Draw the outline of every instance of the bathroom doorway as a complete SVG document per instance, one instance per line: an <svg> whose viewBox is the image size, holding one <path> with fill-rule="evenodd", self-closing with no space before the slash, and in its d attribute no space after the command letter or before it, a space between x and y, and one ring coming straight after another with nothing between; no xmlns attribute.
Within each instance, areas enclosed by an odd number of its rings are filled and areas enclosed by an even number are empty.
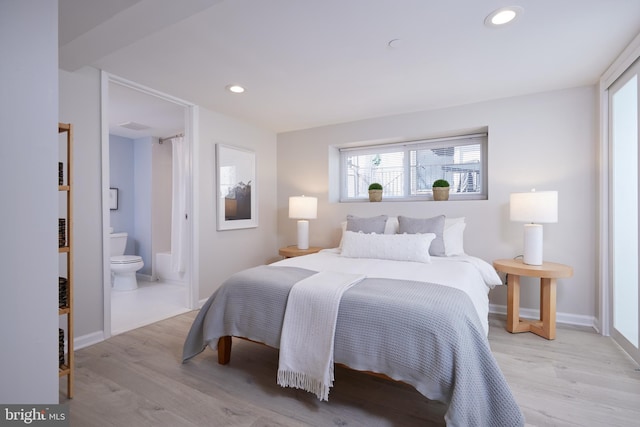
<svg viewBox="0 0 640 427"><path fill-rule="evenodd" d="M103 174L102 180L103 196L104 298L104 328L105 338L191 310L195 307L194 253L193 234L191 223L192 183L191 159L194 135L195 106L170 96L103 72L102 90L103 125L102 136ZM138 287L134 290L119 290L112 287L111 255L125 255L139 257L143 265L136 273ZM113 233L127 233L125 254L110 253Z"/></svg>

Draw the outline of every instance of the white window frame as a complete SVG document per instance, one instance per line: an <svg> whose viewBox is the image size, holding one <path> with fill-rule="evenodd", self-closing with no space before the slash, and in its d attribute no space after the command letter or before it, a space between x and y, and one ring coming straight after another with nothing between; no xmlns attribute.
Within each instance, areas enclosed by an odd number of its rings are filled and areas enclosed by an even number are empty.
<svg viewBox="0 0 640 427"><path fill-rule="evenodd" d="M480 143L480 160L479 165L480 191L472 193L450 193L449 200L488 200L488 133L474 133L448 137L396 142L397 143L363 145L338 148L340 161L340 202L357 202L368 201L367 197L363 196L357 197L347 197L348 191L347 172L348 174L347 156L355 154L362 155L376 153L404 151L404 194L400 196L384 196L383 201L422 201L433 200L432 191L412 195L410 187L411 168L409 152L413 150L445 148L476 144Z"/></svg>

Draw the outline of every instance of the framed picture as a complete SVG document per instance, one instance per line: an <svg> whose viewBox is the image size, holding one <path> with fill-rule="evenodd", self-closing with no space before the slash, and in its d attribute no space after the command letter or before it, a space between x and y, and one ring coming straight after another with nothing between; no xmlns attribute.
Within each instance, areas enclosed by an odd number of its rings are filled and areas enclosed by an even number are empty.
<svg viewBox="0 0 640 427"><path fill-rule="evenodd" d="M109 193L109 200L110 210L117 210L118 208L118 189L116 188L110 188Z"/></svg>
<svg viewBox="0 0 640 427"><path fill-rule="evenodd" d="M254 228L258 226L257 209L256 168L255 152L245 149L216 143L217 196L217 230L227 230L247 228Z"/></svg>

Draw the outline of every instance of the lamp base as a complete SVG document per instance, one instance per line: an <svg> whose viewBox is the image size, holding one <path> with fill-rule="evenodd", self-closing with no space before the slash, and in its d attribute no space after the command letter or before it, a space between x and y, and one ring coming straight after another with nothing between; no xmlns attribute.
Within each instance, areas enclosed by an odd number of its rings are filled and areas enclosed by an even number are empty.
<svg viewBox="0 0 640 427"><path fill-rule="evenodd" d="M524 224L524 242L523 263L530 265L543 265L543 227L539 224Z"/></svg>
<svg viewBox="0 0 640 427"><path fill-rule="evenodd" d="M298 249L302 249L304 250L309 249L309 220L298 220L297 225L297 235L298 241L297 245Z"/></svg>

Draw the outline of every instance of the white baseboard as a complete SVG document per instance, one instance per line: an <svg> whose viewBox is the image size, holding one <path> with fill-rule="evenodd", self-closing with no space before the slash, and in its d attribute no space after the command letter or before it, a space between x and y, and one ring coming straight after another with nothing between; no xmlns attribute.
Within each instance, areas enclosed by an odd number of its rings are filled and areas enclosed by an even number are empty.
<svg viewBox="0 0 640 427"><path fill-rule="evenodd" d="M82 336L78 336L74 338L74 349L77 350L99 343L105 340L103 331L99 331L95 332Z"/></svg>
<svg viewBox="0 0 640 427"><path fill-rule="evenodd" d="M157 281L157 278L152 275L144 274L140 273L136 273L136 276L137 280L140 280L144 281L149 282Z"/></svg>
<svg viewBox="0 0 640 427"><path fill-rule="evenodd" d="M594 316L578 315L575 314L558 312L556 315L556 322L559 323L580 326L590 327L596 329L597 322ZM539 319L540 311L537 309L520 308L520 314L522 318ZM507 314L507 309L505 305L501 305L489 304L489 312L491 313L505 315Z"/></svg>
<svg viewBox="0 0 640 427"><path fill-rule="evenodd" d="M556 313L556 319L557 323L589 327L593 328L598 331L596 318L592 316L579 315L567 313ZM102 330L74 338L74 348L78 350L98 343L104 341L104 335ZM535 319L539 318L539 310L525 308L521 308L520 313L522 317ZM507 311L505 305L489 304L489 312L495 314L506 315ZM198 301L198 310L206 303L207 299L202 299Z"/></svg>

